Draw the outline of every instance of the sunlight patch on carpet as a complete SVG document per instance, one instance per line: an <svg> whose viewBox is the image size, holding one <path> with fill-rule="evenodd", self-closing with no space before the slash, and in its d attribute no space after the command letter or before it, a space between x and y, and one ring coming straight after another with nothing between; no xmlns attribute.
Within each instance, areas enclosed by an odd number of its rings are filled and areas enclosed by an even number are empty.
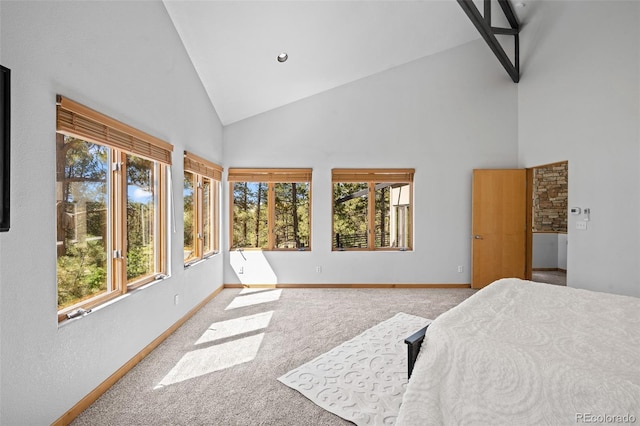
<svg viewBox="0 0 640 426"><path fill-rule="evenodd" d="M275 311L266 312L214 323L210 325L200 338L193 345L199 345L230 337L237 336L242 334L267 328Z"/></svg>
<svg viewBox="0 0 640 426"><path fill-rule="evenodd" d="M404 339L431 322L427 319L399 312L393 317L367 330L361 334L326 353L278 378L280 382L296 390L322 408L358 425L372 425L393 424L397 415L408 380L407 365L407 350Z"/></svg>
<svg viewBox="0 0 640 426"><path fill-rule="evenodd" d="M245 287L237 294L242 295L255 293L272 291L275 287L257 287L253 288L249 287Z"/></svg>
<svg viewBox="0 0 640 426"><path fill-rule="evenodd" d="M244 295L240 295L234 298L232 302L224 310L229 310L244 307L250 306L276 301L280 299L282 291L282 289L278 289L276 290L272 290L265 292L261 292Z"/></svg>
<svg viewBox="0 0 640 426"><path fill-rule="evenodd" d="M257 354L263 339L264 333L254 335L201 349L192 351L185 354L164 378L160 382L154 389L159 389L163 387L205 375L253 360Z"/></svg>

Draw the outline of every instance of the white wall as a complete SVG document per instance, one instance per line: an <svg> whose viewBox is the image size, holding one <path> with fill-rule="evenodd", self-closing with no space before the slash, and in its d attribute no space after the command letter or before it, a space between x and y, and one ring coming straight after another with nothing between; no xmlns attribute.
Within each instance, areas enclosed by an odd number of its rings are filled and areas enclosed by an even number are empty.
<svg viewBox="0 0 640 426"><path fill-rule="evenodd" d="M576 216L570 215L568 226L568 286L640 296L640 227L638 217L640 202L639 147L640 87L640 3L633 1L597 1L583 2L537 1L528 3L530 22L525 22L521 37L522 77L518 90L518 120L519 162L521 166L530 167L562 160L569 160L569 206L592 208L587 230L576 230Z"/></svg>
<svg viewBox="0 0 640 426"><path fill-rule="evenodd" d="M558 247L557 258L557 267L565 271L567 270L568 245L568 239L566 233L562 233L557 235L558 239L557 240Z"/></svg>
<svg viewBox="0 0 640 426"><path fill-rule="evenodd" d="M213 161L222 162L221 125L161 2L3 2L1 20L1 63L12 69L13 85L12 146L12 215L11 232L0 235L1 325L1 424L50 424L222 284L222 255L185 270L182 265L182 152L185 148ZM55 96L59 93L174 144L173 191L176 203L175 233L171 232L171 278L133 293L81 319L59 326L57 322L55 208ZM180 294L180 305L173 305L174 294Z"/></svg>
<svg viewBox="0 0 640 426"><path fill-rule="evenodd" d="M558 234L554 233L533 233L532 237L532 268L558 268Z"/></svg>
<svg viewBox="0 0 640 426"><path fill-rule="evenodd" d="M533 233L532 248L532 269L540 268L542 269L549 268L557 268L566 270L567 266L567 234L563 233L541 233Z"/></svg>
<svg viewBox="0 0 640 426"><path fill-rule="evenodd" d="M247 261L235 252L225 264L224 283L250 283L261 279L251 274L255 268L267 268L274 283L470 283L471 183L472 169L513 167L517 165L517 89L483 41L479 40L361 80L225 127L224 132L225 167L313 167L312 252L285 252L244 253ZM332 200L331 169L340 167L415 167L415 201L414 252L331 252L331 204ZM237 274L239 265L244 267L244 275ZM457 273L458 264L464 267L464 273ZM321 266L322 272L316 273L316 266Z"/></svg>

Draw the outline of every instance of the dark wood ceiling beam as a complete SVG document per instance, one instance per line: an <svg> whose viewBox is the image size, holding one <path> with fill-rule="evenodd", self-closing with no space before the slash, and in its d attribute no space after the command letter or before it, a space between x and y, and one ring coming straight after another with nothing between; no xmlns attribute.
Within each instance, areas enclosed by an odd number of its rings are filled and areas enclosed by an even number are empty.
<svg viewBox="0 0 640 426"><path fill-rule="evenodd" d="M520 25L516 15L513 9L509 0L497 0L502 9L511 27L511 28L519 30Z"/></svg>
<svg viewBox="0 0 640 426"><path fill-rule="evenodd" d="M492 16L491 7L491 0L484 0L484 18L488 26L491 27Z"/></svg>
<svg viewBox="0 0 640 426"><path fill-rule="evenodd" d="M490 24L491 20L491 8L490 4L491 0L484 0L485 17L484 18L473 2L473 0L457 0L457 1L474 25L490 48L494 53L509 75L516 84L519 80L519 24L508 0L498 0L501 7L515 34L507 34L514 35L515 43L515 65L511 61L494 34L506 34L506 29L492 28Z"/></svg>
<svg viewBox="0 0 640 426"><path fill-rule="evenodd" d="M494 35L515 35L519 33L519 30L510 28L492 27L491 28L491 29Z"/></svg>

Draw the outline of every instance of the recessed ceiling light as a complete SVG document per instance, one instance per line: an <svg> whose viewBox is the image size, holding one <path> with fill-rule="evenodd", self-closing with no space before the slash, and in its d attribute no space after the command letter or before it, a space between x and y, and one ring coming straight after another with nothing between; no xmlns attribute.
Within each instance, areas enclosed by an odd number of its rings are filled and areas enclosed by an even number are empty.
<svg viewBox="0 0 640 426"><path fill-rule="evenodd" d="M278 62L282 62L280 63L287 61L288 57L288 54L284 52L280 54L279 54L277 58Z"/></svg>

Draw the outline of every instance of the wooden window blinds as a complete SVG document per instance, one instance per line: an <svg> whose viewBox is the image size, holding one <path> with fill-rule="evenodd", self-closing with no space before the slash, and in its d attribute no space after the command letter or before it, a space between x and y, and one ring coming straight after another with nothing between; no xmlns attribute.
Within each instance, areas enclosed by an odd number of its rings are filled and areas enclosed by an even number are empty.
<svg viewBox="0 0 640 426"><path fill-rule="evenodd" d="M57 95L57 132L114 148L141 157L170 165L173 146L166 142L143 132L62 96Z"/></svg>
<svg viewBox="0 0 640 426"><path fill-rule="evenodd" d="M272 182L276 183L297 182L311 182L312 172L312 168L286 169L288 168L272 169L254 169L230 168L228 174L228 182Z"/></svg>
<svg viewBox="0 0 640 426"><path fill-rule="evenodd" d="M367 182L386 183L391 182L395 183L412 182L414 177L415 169L351 169L341 168L339 169L332 169L332 182Z"/></svg>
<svg viewBox="0 0 640 426"><path fill-rule="evenodd" d="M202 158L188 151L184 151L184 170L198 174L218 181L222 181L222 176L223 168L216 164Z"/></svg>

